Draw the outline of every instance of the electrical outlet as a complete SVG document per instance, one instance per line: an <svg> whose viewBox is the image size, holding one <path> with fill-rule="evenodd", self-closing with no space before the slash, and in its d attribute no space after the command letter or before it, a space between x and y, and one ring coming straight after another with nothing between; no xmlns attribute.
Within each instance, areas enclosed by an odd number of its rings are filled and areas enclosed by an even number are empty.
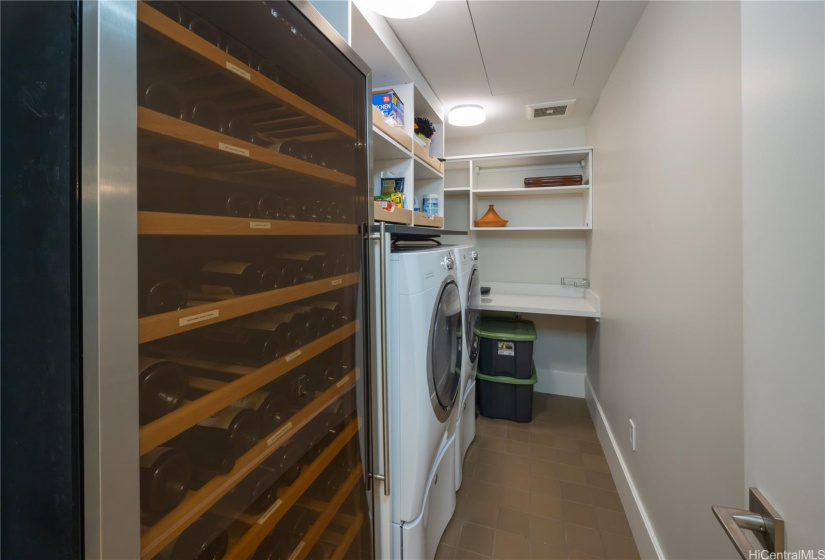
<svg viewBox="0 0 825 560"><path fill-rule="evenodd" d="M630 442L631 450L635 452L636 450L636 426L633 420L629 419L630 428L629 433Z"/></svg>

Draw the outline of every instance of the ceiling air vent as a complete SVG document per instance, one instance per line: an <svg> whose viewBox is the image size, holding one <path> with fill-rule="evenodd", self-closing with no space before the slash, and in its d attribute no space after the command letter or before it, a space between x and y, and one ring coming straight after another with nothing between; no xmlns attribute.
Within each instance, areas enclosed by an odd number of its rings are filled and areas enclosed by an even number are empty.
<svg viewBox="0 0 825 560"><path fill-rule="evenodd" d="M527 105L527 120L543 118L558 117L563 117L569 114L572 110L572 106L576 100L568 100L542 103Z"/></svg>

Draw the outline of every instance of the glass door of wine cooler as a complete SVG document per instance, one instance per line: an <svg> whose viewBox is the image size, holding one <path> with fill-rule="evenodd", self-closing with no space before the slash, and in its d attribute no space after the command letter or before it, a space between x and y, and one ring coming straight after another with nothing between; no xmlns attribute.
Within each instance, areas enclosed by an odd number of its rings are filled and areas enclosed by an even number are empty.
<svg viewBox="0 0 825 560"><path fill-rule="evenodd" d="M134 303L137 332L135 371L136 406L132 405L138 448L126 473L139 477L139 549L134 556L146 559L361 559L373 557L367 481L366 391L367 356L364 234L369 218L366 141L369 71L358 58L344 52L313 23L318 13L298 2L137 2L134 13L136 50L135 105L137 129L119 131L136 143L136 280L123 298ZM107 370L100 366L100 383L106 385Z"/></svg>

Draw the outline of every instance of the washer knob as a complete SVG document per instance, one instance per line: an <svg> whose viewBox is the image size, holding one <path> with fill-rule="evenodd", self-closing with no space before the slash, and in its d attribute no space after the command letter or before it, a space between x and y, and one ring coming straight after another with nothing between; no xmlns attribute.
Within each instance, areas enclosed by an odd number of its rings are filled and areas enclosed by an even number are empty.
<svg viewBox="0 0 825 560"><path fill-rule="evenodd" d="M472 251L471 252L471 257L473 261L477 261L478 259L478 252L474 250Z"/></svg>
<svg viewBox="0 0 825 560"><path fill-rule="evenodd" d="M444 267L448 270L452 270L455 266L455 262L452 256L448 255L444 257L444 261L442 263Z"/></svg>

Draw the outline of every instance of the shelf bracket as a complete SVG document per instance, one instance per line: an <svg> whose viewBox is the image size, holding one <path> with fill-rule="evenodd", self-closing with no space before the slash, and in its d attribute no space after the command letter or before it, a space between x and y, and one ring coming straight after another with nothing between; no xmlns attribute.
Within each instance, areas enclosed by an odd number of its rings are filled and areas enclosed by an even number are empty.
<svg viewBox="0 0 825 560"><path fill-rule="evenodd" d="M590 288L590 283L587 278L575 278L561 277L561 285L566 286L572 286L578 288Z"/></svg>

